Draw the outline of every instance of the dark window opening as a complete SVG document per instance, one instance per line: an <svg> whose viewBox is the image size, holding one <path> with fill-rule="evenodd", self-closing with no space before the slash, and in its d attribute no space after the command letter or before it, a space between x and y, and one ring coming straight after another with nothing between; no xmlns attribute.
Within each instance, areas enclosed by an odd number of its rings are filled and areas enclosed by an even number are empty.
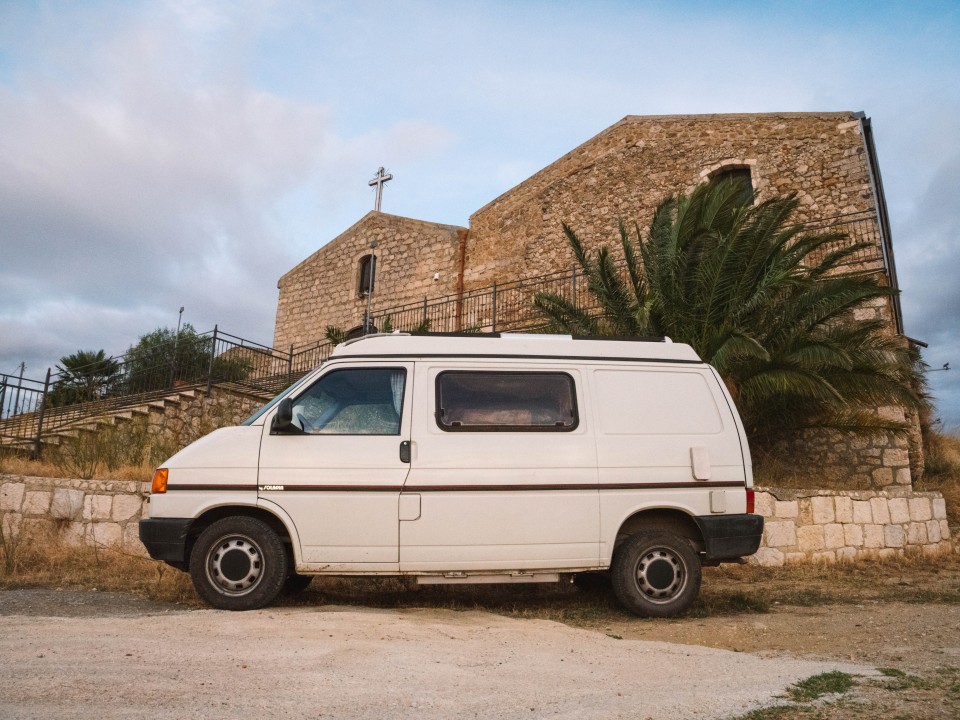
<svg viewBox="0 0 960 720"><path fill-rule="evenodd" d="M729 182L737 188L741 205L754 205L754 193L751 174L749 167L734 167L732 168L725 168L718 171L710 177L710 183L716 183Z"/></svg>
<svg viewBox="0 0 960 720"><path fill-rule="evenodd" d="M376 257L369 254L360 259L359 271L358 296L365 297L375 289L376 263Z"/></svg>
<svg viewBox="0 0 960 720"><path fill-rule="evenodd" d="M574 381L570 375L562 373L475 372L447 371L437 377L437 400L436 415L438 426L447 431L569 431L577 428L578 422Z"/></svg>

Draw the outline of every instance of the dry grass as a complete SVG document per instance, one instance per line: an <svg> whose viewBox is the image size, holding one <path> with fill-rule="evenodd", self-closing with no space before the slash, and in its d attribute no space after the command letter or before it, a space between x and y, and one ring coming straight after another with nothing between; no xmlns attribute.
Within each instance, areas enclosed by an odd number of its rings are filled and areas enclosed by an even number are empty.
<svg viewBox="0 0 960 720"><path fill-rule="evenodd" d="M61 542L56 523L22 528L15 535L17 542L10 543L10 527L4 529L7 540L3 546L3 561L0 565L0 590L28 587L45 587L58 589L127 592L152 600L193 605L200 605L187 575L156 561L113 548L81 547L71 546ZM8 562L11 549L12 561Z"/></svg>
<svg viewBox="0 0 960 720"><path fill-rule="evenodd" d="M701 595L690 612L692 618L766 612L776 606L800 606L877 601L960 603L960 556L953 555L937 558L916 557L829 565L798 565L781 568L764 568L746 565L728 565L705 569ZM343 605L384 608L436 608L456 610L479 610L521 618L547 619L578 626L634 619L618 605L603 574L576 583L513 585L417 586L412 580L401 578L317 578L303 594L279 600L282 605ZM0 588L40 587L127 592L153 600L200 605L187 575L154 560L112 549L67 546L59 541L55 524L37 529L17 544L11 569L0 570Z"/></svg>
<svg viewBox="0 0 960 720"><path fill-rule="evenodd" d="M830 469L813 472L803 466L772 453L763 454L756 452L753 459L753 469L754 481L757 486L817 490L815 489L834 490L869 489L866 484L851 486L849 476Z"/></svg>
<svg viewBox="0 0 960 720"><path fill-rule="evenodd" d="M51 461L43 460L34 460L18 455L0 455L0 473L24 476L58 478L73 477ZM152 479L154 467L145 464L140 466L126 465L114 469L100 468L95 474L95 479L108 480L118 480L148 482Z"/></svg>
<svg viewBox="0 0 960 720"><path fill-rule="evenodd" d="M953 434L929 434L926 439L926 449L925 454L926 466L923 480L915 485L917 490L933 490L940 491L946 500L948 516L952 524L960 524L960 436Z"/></svg>

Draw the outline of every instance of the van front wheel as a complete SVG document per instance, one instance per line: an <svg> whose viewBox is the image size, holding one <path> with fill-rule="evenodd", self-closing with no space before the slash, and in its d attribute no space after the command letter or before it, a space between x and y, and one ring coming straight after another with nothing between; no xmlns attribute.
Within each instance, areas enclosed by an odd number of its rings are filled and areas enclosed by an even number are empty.
<svg viewBox="0 0 960 720"><path fill-rule="evenodd" d="M250 517L238 516L225 518L213 523L201 533L191 552L190 573L195 589L204 601L217 608L229 610L249 610L264 607L274 600L280 591L288 575L288 562L282 541L270 527L261 521Z"/></svg>
<svg viewBox="0 0 960 720"><path fill-rule="evenodd" d="M671 532L657 530L640 532L629 537L615 551L611 568L611 575L614 592L621 604L635 614L648 617L670 617L681 613L688 609L698 595L701 581L701 570L699 558L688 540Z"/></svg>

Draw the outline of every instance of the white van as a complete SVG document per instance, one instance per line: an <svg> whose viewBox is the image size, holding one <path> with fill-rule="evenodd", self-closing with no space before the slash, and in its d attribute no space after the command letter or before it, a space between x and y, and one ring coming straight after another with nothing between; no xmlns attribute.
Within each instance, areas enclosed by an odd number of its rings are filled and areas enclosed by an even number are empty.
<svg viewBox="0 0 960 720"><path fill-rule="evenodd" d="M591 571L609 570L616 595L624 606L640 615L669 616L686 610L699 592L702 565L736 560L757 550L764 520L753 512L751 460L742 424L721 379L689 346L661 341L601 340L552 335L391 335L373 335L337 346L330 358L239 426L219 429L175 454L157 473L151 490L149 518L140 522L140 538L153 557L190 572L199 595L215 607L238 610L267 606L281 592L305 588L313 575L398 575L415 577L418 583L549 582Z"/></svg>

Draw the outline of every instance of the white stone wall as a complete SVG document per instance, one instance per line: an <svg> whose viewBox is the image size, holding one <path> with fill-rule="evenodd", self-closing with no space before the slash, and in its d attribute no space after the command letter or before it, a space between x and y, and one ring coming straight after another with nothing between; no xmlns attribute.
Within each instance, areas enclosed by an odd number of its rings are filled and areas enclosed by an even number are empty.
<svg viewBox="0 0 960 720"><path fill-rule="evenodd" d="M944 499L940 493L904 490L864 491L793 490L762 488L756 493L756 511L766 519L761 548L749 561L766 566L779 566L794 562L854 560L862 558L891 557L909 552L936 554L953 552ZM5 532L30 532L30 525L56 525L66 543L121 547L127 551L147 554L139 540L137 521L146 515L149 484L129 481L75 480L17 476L0 474L0 522Z"/></svg>
<svg viewBox="0 0 960 720"><path fill-rule="evenodd" d="M4 533L29 535L33 529L56 527L64 541L72 545L92 545L118 547L137 554L146 555L146 551L139 539L138 521L146 515L149 484L131 481L78 480L46 478L0 474L0 523Z"/></svg>
<svg viewBox="0 0 960 720"><path fill-rule="evenodd" d="M860 558L889 558L909 552L929 554L953 552L944 499L938 492L914 492L908 489L880 491L792 490L761 488L756 493L756 512L766 519L760 550L751 558L751 562L766 566L781 566L792 562L854 560Z"/></svg>

